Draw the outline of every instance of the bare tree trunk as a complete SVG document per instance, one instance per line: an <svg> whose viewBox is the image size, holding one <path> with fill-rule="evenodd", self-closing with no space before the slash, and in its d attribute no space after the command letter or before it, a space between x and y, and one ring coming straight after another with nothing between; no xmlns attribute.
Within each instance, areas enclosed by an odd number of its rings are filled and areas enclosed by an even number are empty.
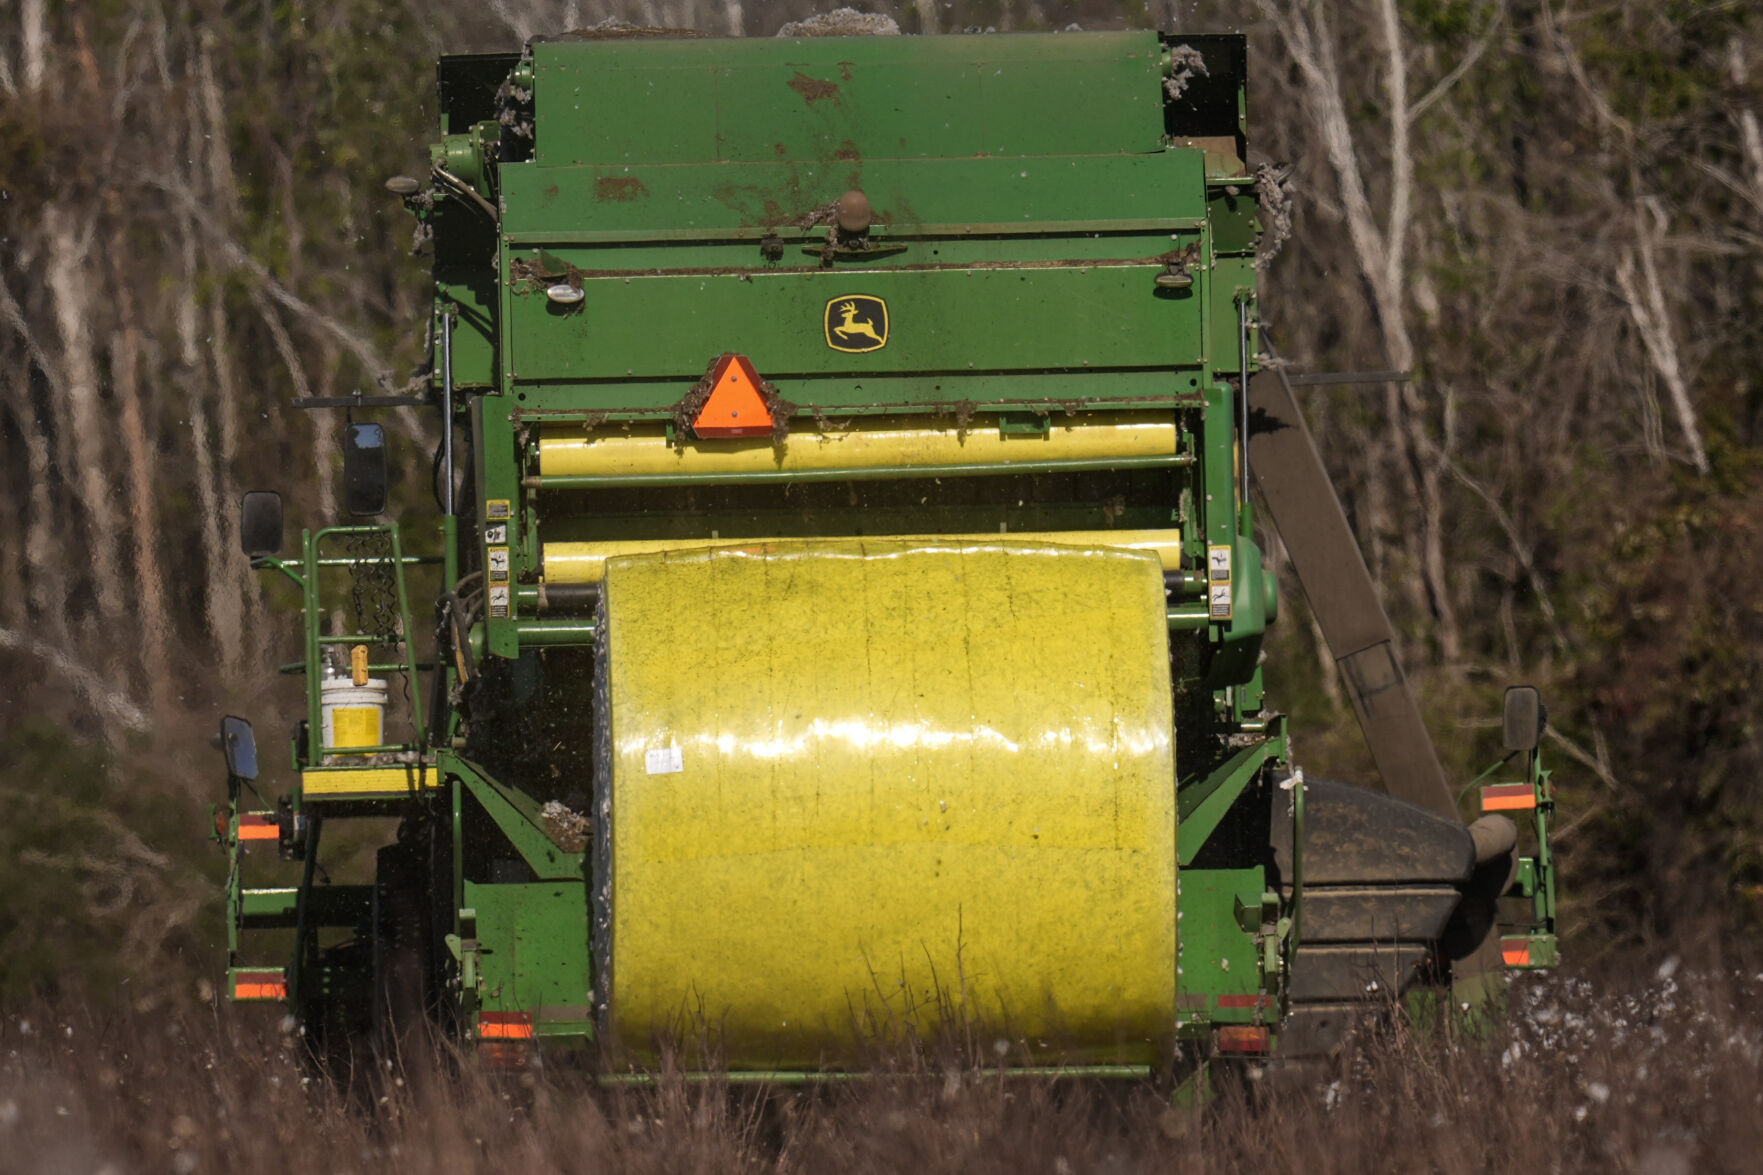
<svg viewBox="0 0 1763 1175"><path fill-rule="evenodd" d="M61 340L63 385L59 390L66 403L71 432L65 452L73 464L62 469L75 489L87 522L89 557L101 616L110 624L120 619L126 610L116 551L123 531L107 475L110 467L105 451L107 421L100 405L100 392L92 331L93 308L90 299L91 284L86 271L90 253L89 242L81 241L71 212L57 204L44 209L43 222L47 249L43 265Z"/></svg>
<svg viewBox="0 0 1763 1175"><path fill-rule="evenodd" d="M44 0L22 0L20 12L20 73L24 90L33 94L41 90L47 75L46 53L48 40Z"/></svg>
<svg viewBox="0 0 1763 1175"><path fill-rule="evenodd" d="M308 414L312 424L316 487L318 492L320 525L329 525L337 519L338 512L331 459L338 448L339 422L336 412L320 410ZM318 368L320 394L327 397L337 395L336 380L340 363L336 349L321 340L319 344Z"/></svg>
<svg viewBox="0 0 1763 1175"><path fill-rule="evenodd" d="M1404 46L1395 0L1378 0L1389 105L1390 153L1389 198L1386 223L1380 227L1371 204L1360 155L1353 137L1325 6L1313 2L1264 0L1263 7L1275 20L1301 76L1312 120L1327 153L1357 261L1371 293L1388 363L1394 370L1411 371L1416 357L1406 319L1406 243L1410 228L1413 173ZM1386 388L1386 412L1397 441L1394 461L1410 500L1420 508L1417 557L1431 610L1436 616L1440 655L1446 663L1455 663L1461 656L1461 636L1452 601L1444 542L1444 508L1435 446L1426 432L1423 403L1412 383Z"/></svg>
<svg viewBox="0 0 1763 1175"><path fill-rule="evenodd" d="M65 570L55 538L57 532L54 500L52 494L53 461L50 423L39 417L32 399L32 365L21 365L12 375L14 413L25 441L29 489L23 557L29 604L37 629L58 643L67 641L67 591ZM51 358L36 337L11 291L0 277L0 312L22 341L33 365L49 384L52 392L59 382Z"/></svg>
<svg viewBox="0 0 1763 1175"><path fill-rule="evenodd" d="M26 541L26 566L31 585L31 602L38 628L59 646L67 644L69 631L67 620L68 588L55 521L56 517L51 490L51 460L49 439L40 425L27 433L27 460L31 485Z"/></svg>
<svg viewBox="0 0 1763 1175"><path fill-rule="evenodd" d="M1665 386L1689 450L1690 461L1700 475L1709 473L1709 464L1697 422L1656 263L1656 246L1666 233L1665 214L1655 201L1647 200L1636 212L1635 243L1617 265L1615 276L1630 315L1653 366Z"/></svg>
<svg viewBox="0 0 1763 1175"><path fill-rule="evenodd" d="M245 663L241 601L243 594L232 575L223 514L234 508L219 481L222 475L215 458L207 400L218 375L211 380L198 335L199 321L196 230L189 215L179 216L184 277L177 296L176 320L180 345L180 365L190 433L197 512L196 525L201 538L203 626L215 642L223 680L230 684L242 673ZM212 336L208 341L210 360L217 353ZM218 303L223 296L217 289L212 295Z"/></svg>
<svg viewBox="0 0 1763 1175"><path fill-rule="evenodd" d="M121 231L114 234L111 255L111 275L121 323L111 347L113 384L119 403L119 423L129 471L129 499L140 634L140 659L150 704L157 713L164 714L172 707L174 670L169 654L172 627L160 561L159 526L155 500L153 458L142 409L138 379L140 339L130 288L120 265L125 249Z"/></svg>
<svg viewBox="0 0 1763 1175"><path fill-rule="evenodd" d="M202 540L204 600L209 629L216 641L223 680L230 684L239 678L244 666L238 590L227 574L228 560L219 519L221 512L232 505L221 502L208 413L204 397L193 389L189 401L189 419L198 513L197 521Z"/></svg>
<svg viewBox="0 0 1763 1175"><path fill-rule="evenodd" d="M211 48L213 35L205 30L198 34L200 47L197 62L197 71L202 106L201 121L206 147L205 158L210 195L229 231L239 218L238 194L232 166L225 113L220 90L215 80Z"/></svg>
<svg viewBox="0 0 1763 1175"><path fill-rule="evenodd" d="M222 548L230 574L223 576L232 594L230 608L238 613L237 619L228 616L227 623L239 625L241 632L241 654L249 659L258 653L251 634L264 632L262 595L255 590L252 573L240 545L239 517L234 504L239 500L238 485L233 473L241 448L240 410L242 391L237 380L234 351L224 299L218 289L209 304L209 353L215 381L220 450L217 466L223 510L219 519ZM250 664L249 660L241 663L241 673Z"/></svg>

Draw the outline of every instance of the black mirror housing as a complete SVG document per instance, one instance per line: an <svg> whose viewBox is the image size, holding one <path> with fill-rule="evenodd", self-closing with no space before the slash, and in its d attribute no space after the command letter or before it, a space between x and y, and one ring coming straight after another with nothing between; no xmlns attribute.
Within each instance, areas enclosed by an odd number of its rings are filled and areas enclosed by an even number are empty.
<svg viewBox="0 0 1763 1175"><path fill-rule="evenodd" d="M241 504L240 542L243 552L252 559L277 556L280 552L283 541L283 510L280 495L274 491L252 490L244 495Z"/></svg>
<svg viewBox="0 0 1763 1175"><path fill-rule="evenodd" d="M222 750L225 757L229 774L243 780L255 780L258 772L257 756L253 728L247 720L234 716L227 716L222 719L220 737Z"/></svg>
<svg viewBox="0 0 1763 1175"><path fill-rule="evenodd" d="M385 432L380 424L350 423L346 429L344 448L345 508L352 516L373 516L383 513L387 504L388 484L388 470Z"/></svg>
<svg viewBox="0 0 1763 1175"><path fill-rule="evenodd" d="M1539 743L1546 726L1546 713L1537 688L1529 686L1514 686L1507 689L1504 696L1503 729L1505 749L1510 753L1535 751Z"/></svg>

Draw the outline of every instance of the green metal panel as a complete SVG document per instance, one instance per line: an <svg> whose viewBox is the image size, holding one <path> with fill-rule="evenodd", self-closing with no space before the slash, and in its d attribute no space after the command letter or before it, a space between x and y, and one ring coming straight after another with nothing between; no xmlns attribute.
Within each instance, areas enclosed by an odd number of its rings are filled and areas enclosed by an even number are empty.
<svg viewBox="0 0 1763 1175"><path fill-rule="evenodd" d="M863 377L829 374L794 380L784 374L780 393L796 405L860 414L866 411L894 412L940 405L948 412L964 405L988 410L1014 408L1062 411L1094 405L1112 408L1165 407L1192 402L1202 377L1194 371L1081 369L1075 371L986 373L946 372L915 376L876 375ZM641 382L623 380L593 381L588 385L560 382L516 385L513 406L492 401L485 413L498 413L503 422L544 420L547 413L580 416L589 411L607 411L615 420L623 413L668 413L700 375L701 371Z"/></svg>
<svg viewBox="0 0 1763 1175"><path fill-rule="evenodd" d="M513 379L521 381L584 379L612 375L683 378L694 383L714 356L732 350L748 355L762 374L774 380L818 372L1114 367L1165 368L1197 364L1204 353L1194 314L1181 312L1182 302L1156 297L1155 265L1071 269L848 272L667 277L636 276L588 283L578 312L566 314L539 294L513 298L510 328ZM885 299L890 319L886 347L860 356L828 347L823 324L828 302L851 294Z"/></svg>
<svg viewBox="0 0 1763 1175"><path fill-rule="evenodd" d="M1244 869L1182 869L1179 878L1179 906L1178 955L1185 1011L1203 1011L1211 1021L1240 1022L1276 1019L1274 1012L1244 1005L1244 998L1262 994L1261 959L1254 936L1241 925L1239 910L1259 910L1265 886L1265 870L1256 867Z"/></svg>
<svg viewBox="0 0 1763 1175"><path fill-rule="evenodd" d="M1202 153L1192 149L1129 156L1068 156L1026 159L975 158L733 163L667 166L632 164L547 168L531 163L502 166L504 230L514 244L577 241L758 239L771 229L801 237L807 230L792 224L856 187L866 192L879 224L890 234L949 235L1197 227L1206 215ZM758 250L748 249L718 264L759 264ZM914 247L903 259L929 263L929 247ZM784 263L802 264L800 252Z"/></svg>
<svg viewBox="0 0 1763 1175"><path fill-rule="evenodd" d="M1239 253L1252 257L1259 232L1259 204L1252 186L1214 186L1208 193L1207 211L1214 237L1214 248L1221 253Z"/></svg>
<svg viewBox="0 0 1763 1175"><path fill-rule="evenodd" d="M1162 131L1161 49L1154 32L1028 37L756 39L717 41L712 48L692 40L551 42L534 46L537 159L546 166L580 163L694 163L708 160L835 159L843 152L904 157L1141 152L1157 150Z"/></svg>
<svg viewBox="0 0 1763 1175"><path fill-rule="evenodd" d="M1179 808L1181 827L1179 843L1180 863L1184 867L1193 861L1225 817L1240 799L1245 789L1265 766L1271 754L1284 749L1266 742L1243 749L1218 766L1204 779L1182 789Z"/></svg>
<svg viewBox="0 0 1763 1175"><path fill-rule="evenodd" d="M481 884L465 882L465 905L475 911L483 1010L533 1012L536 1018L587 1022L592 1001L588 951L589 935L585 884L578 881L549 881L523 884Z"/></svg>

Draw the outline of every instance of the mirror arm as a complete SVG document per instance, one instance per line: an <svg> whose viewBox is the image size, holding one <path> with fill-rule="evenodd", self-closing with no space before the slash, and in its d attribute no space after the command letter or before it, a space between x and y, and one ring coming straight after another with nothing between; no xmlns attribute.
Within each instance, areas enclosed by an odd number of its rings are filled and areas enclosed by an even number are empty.
<svg viewBox="0 0 1763 1175"><path fill-rule="evenodd" d="M1523 753L1515 750L1508 752L1500 759L1484 770L1461 789L1456 795L1455 802L1460 805L1469 792L1487 778L1504 767L1516 756Z"/></svg>
<svg viewBox="0 0 1763 1175"><path fill-rule="evenodd" d="M274 807L255 786L254 781L228 771L228 780L232 798L236 805L239 788L247 790L256 798L259 804L266 808Z"/></svg>
<svg viewBox="0 0 1763 1175"><path fill-rule="evenodd" d="M304 592L305 588L305 582L302 576L293 571L282 559L272 556L258 556L250 559L250 565L253 570L272 569L280 572L286 576Z"/></svg>

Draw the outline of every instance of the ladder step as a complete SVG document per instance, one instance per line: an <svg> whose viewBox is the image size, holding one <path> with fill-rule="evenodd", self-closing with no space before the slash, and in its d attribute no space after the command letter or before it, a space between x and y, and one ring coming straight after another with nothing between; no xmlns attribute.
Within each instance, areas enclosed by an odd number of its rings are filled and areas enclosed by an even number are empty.
<svg viewBox="0 0 1763 1175"><path fill-rule="evenodd" d="M373 885L352 885L315 886L310 892L307 914L307 925L317 928L351 928L361 925L371 917ZM294 887L241 890L240 928L250 930L295 928L298 918L298 889Z"/></svg>
<svg viewBox="0 0 1763 1175"><path fill-rule="evenodd" d="M233 967L228 970L228 993L233 1002L274 1002L286 1000L287 990L285 971L281 968L247 967Z"/></svg>

